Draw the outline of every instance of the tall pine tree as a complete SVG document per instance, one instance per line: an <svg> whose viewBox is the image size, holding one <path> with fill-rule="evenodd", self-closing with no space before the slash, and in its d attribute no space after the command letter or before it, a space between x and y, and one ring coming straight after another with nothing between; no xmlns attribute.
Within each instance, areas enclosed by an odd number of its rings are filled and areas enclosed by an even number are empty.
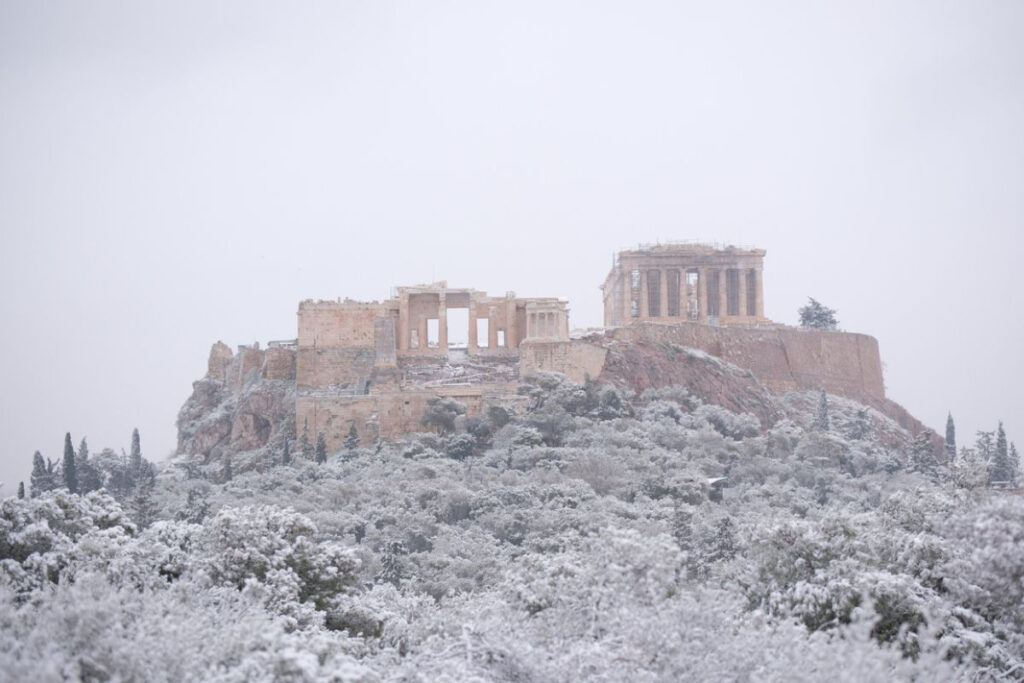
<svg viewBox="0 0 1024 683"><path fill-rule="evenodd" d="M955 459L957 453L955 425L950 411L947 417L945 436L945 452L948 460L951 462Z"/></svg>
<svg viewBox="0 0 1024 683"><path fill-rule="evenodd" d="M995 443L990 460L989 471L989 484L1012 485L1014 476L1010 460L1006 436L1002 422L1000 420L997 430Z"/></svg>
<svg viewBox="0 0 1024 683"><path fill-rule="evenodd" d="M70 433L66 433L64 445L63 465L62 469L64 486L72 493L78 493L78 480L75 459L75 452L73 447Z"/></svg>
<svg viewBox="0 0 1024 683"><path fill-rule="evenodd" d="M44 459L40 452L36 451L33 456L33 465L30 477L30 496L35 497L46 491L52 490L55 486L52 469Z"/></svg>

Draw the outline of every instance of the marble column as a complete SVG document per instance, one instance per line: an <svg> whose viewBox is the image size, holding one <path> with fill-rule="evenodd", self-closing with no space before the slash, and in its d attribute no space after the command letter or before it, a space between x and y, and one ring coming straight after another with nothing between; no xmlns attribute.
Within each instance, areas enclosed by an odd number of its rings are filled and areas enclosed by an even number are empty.
<svg viewBox="0 0 1024 683"><path fill-rule="evenodd" d="M747 317L747 269L738 269L738 303L737 312L740 317Z"/></svg>
<svg viewBox="0 0 1024 683"><path fill-rule="evenodd" d="M439 296L438 319L438 347L447 353L448 345L447 311L445 294L442 292Z"/></svg>
<svg viewBox="0 0 1024 683"><path fill-rule="evenodd" d="M663 269L660 272L659 278L660 282L660 288L659 297L660 301L659 312L660 317L664 318L668 318L668 271Z"/></svg>

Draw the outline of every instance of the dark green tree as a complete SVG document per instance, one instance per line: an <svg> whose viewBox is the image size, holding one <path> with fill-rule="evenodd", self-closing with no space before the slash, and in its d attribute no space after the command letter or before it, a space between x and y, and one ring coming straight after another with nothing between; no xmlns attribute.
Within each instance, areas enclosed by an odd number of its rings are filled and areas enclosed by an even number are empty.
<svg viewBox="0 0 1024 683"><path fill-rule="evenodd" d="M78 493L78 480L75 459L75 452L73 447L70 433L66 433L64 447L64 451L62 468L63 482L64 486L72 493Z"/></svg>
<svg viewBox="0 0 1024 683"><path fill-rule="evenodd" d="M1020 478L1020 466L1019 455L1014 443L1011 442L1009 449L1009 459L1011 467L1012 483L1016 487Z"/></svg>
<svg viewBox="0 0 1024 683"><path fill-rule="evenodd" d="M99 469L94 462L90 460L87 442L84 436L80 443L75 459L76 466L78 477L79 492L83 494L96 490L102 487L102 477Z"/></svg>
<svg viewBox="0 0 1024 683"><path fill-rule="evenodd" d="M30 477L30 493L31 497L37 497L42 493L53 489L57 486L53 474L53 470L52 463L48 463L38 450L33 454L33 465Z"/></svg>
<svg viewBox="0 0 1024 683"><path fill-rule="evenodd" d="M327 459L327 449L324 435L321 430L317 435L315 450L315 459L316 463L321 464L326 463Z"/></svg>
<svg viewBox="0 0 1024 683"><path fill-rule="evenodd" d="M138 478L139 474L143 467L143 461L140 442L140 437L138 429L134 428L132 432L131 443L131 447L129 457L129 469L133 480Z"/></svg>
<svg viewBox="0 0 1024 683"><path fill-rule="evenodd" d="M1009 455L1007 440L1002 422L999 421L994 445L989 460L989 484L1012 485L1015 478Z"/></svg>
<svg viewBox="0 0 1024 683"><path fill-rule="evenodd" d="M309 434L309 430L308 419L304 419L304 424L301 437L300 446L302 456L308 458L313 449Z"/></svg>
<svg viewBox="0 0 1024 683"><path fill-rule="evenodd" d="M345 447L350 451L354 451L359 446L360 438L354 422L352 423L348 432L348 434L345 440Z"/></svg>
<svg viewBox="0 0 1024 683"><path fill-rule="evenodd" d="M838 322L835 316L836 311L825 306L813 298L809 298L809 303L798 310L800 321L800 326L804 328L813 329L835 330L838 326Z"/></svg>
<svg viewBox="0 0 1024 683"><path fill-rule="evenodd" d="M286 437L284 443L281 457L281 461L283 465L289 465L291 462L291 457L289 441Z"/></svg>
<svg viewBox="0 0 1024 683"><path fill-rule="evenodd" d="M428 401L421 422L422 426L434 428L442 436L454 431L456 418L466 413L466 407L452 398L431 397Z"/></svg>
<svg viewBox="0 0 1024 683"><path fill-rule="evenodd" d="M17 491L17 495L18 499L25 499L25 489L24 482L20 480Z"/></svg>
<svg viewBox="0 0 1024 683"><path fill-rule="evenodd" d="M957 452L955 426L951 413L949 411L947 418L945 434L945 453L948 461L951 462L955 459Z"/></svg>

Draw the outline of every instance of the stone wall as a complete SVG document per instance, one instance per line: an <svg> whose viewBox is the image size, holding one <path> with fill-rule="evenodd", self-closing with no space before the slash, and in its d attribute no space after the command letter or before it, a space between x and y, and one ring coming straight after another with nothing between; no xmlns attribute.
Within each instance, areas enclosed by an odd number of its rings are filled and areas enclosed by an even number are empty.
<svg viewBox="0 0 1024 683"><path fill-rule="evenodd" d="M581 341L575 340L563 342L525 342L520 348L520 375L524 376L536 371L559 372L575 382L582 383L589 379L597 379L604 368L607 350L601 346Z"/></svg>
<svg viewBox="0 0 1024 683"><path fill-rule="evenodd" d="M677 323L670 325L643 323L626 327L610 329L604 334L613 340L655 343L671 343L699 349L736 365L749 369L763 384L777 391L824 388L827 392L857 399L885 399L880 356L877 341L869 335L833 331L809 330L780 326L758 327L716 327L691 323Z"/></svg>

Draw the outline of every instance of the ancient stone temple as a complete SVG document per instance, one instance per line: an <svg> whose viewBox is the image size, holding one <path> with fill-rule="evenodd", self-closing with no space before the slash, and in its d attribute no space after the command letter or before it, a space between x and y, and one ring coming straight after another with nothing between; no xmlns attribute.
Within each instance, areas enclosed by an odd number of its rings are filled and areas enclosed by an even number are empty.
<svg viewBox="0 0 1024 683"><path fill-rule="evenodd" d="M512 405L521 400L516 394L521 371L549 368L572 375L574 369L584 367L577 351L570 351L567 301L546 297L521 298L511 292L495 297L474 289L451 288L444 282L396 288L392 297L380 303L348 300L304 301L299 304L296 373L296 427L324 433L329 445L338 446L353 424L364 441L418 430L427 400L435 396L458 399L472 415L491 405ZM603 354L592 365L603 361Z"/></svg>
<svg viewBox="0 0 1024 683"><path fill-rule="evenodd" d="M658 322L675 323L687 321L716 325L750 325L768 322L764 315L762 266L765 250L686 243L668 243L617 252L612 269L602 286L604 305L604 326L617 327L636 322Z"/></svg>

